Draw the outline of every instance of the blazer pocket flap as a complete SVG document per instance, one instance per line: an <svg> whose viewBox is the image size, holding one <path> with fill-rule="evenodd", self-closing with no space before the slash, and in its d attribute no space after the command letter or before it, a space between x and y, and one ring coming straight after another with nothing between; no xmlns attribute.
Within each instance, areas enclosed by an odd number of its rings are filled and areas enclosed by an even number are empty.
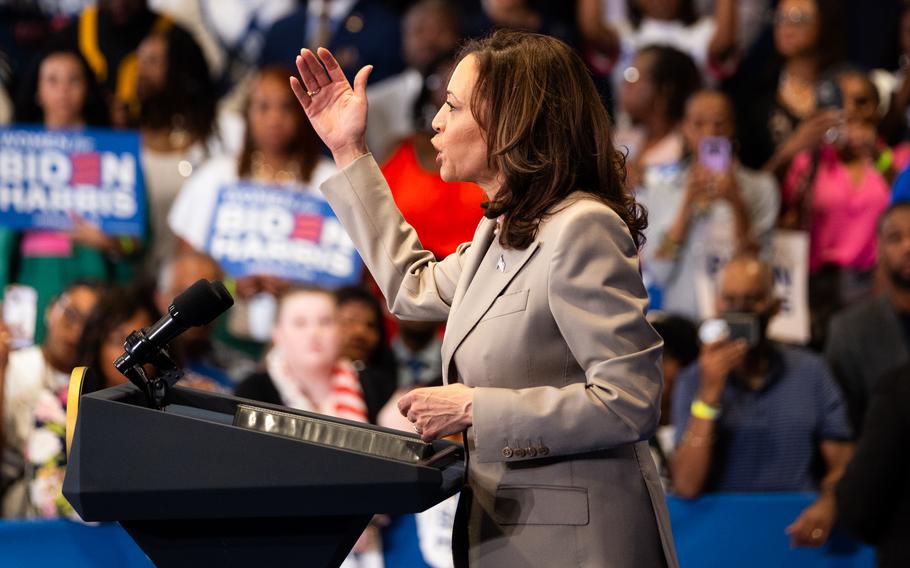
<svg viewBox="0 0 910 568"><path fill-rule="evenodd" d="M588 496L586 488L545 486L502 486L497 490L494 505L494 517L500 525L587 525L589 521L589 511Z"/></svg>
<svg viewBox="0 0 910 568"><path fill-rule="evenodd" d="M529 289L526 289L504 294L496 299L481 319L482 321L526 310Z"/></svg>

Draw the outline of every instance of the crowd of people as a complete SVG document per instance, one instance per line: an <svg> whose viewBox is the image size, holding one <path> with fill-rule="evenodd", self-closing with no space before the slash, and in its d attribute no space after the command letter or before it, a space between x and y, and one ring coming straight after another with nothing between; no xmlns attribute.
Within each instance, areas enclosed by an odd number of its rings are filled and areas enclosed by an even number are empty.
<svg viewBox="0 0 910 568"><path fill-rule="evenodd" d="M579 0L559 3L534 0L316 0L293 2L100 0L96 2L15 2L0 8L0 124L68 131L99 127L139 131L147 205L146 237L115 235L76 215L69 231L0 227L0 284L35 289L34 346L11 349L9 330L0 327L0 490L3 518L76 516L60 493L65 463L63 428L69 370L80 364L96 369L99 389L126 381L113 366L127 333L155 322L178 293L200 278L227 281L238 303L218 323L184 333L171 348L187 375L181 384L410 431L394 402L413 387L442 384L441 323L397 321L366 274L358 284L333 290L267 273L228 277L206 248L220 187L245 180L319 198L319 184L337 171L287 83L300 47L331 49L348 78L370 64L368 143L406 220L418 230L423 246L442 258L473 237L486 196L474 183L445 183L439 176L431 119L446 102L446 84L463 41L501 27L535 31L564 41L581 53L613 118L613 139L625 152L625 183L649 214L639 261L651 302L649 318L664 340L663 416L651 448L667 491L688 499L706 492L818 492L818 498L783 530L797 546L822 546L838 521L877 548L881 566L910 565L904 532L910 525L908 389L910 378L910 175L910 40L910 3L894 0L873 5L835 0ZM355 547L351 565L374 565L384 518L377 518ZM779 341L772 324L780 314L799 312L804 303L801 346ZM796 251L792 243L805 243L804 262L790 263L806 286L798 293L782 291L779 263ZM452 560L424 550L426 561L443 567ZM718 320L724 333L709 333Z"/></svg>

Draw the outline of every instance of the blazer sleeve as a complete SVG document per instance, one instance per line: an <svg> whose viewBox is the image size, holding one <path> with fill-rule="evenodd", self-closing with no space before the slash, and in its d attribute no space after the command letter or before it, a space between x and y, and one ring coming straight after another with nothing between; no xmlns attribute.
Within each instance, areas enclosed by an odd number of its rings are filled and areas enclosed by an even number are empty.
<svg viewBox="0 0 910 568"><path fill-rule="evenodd" d="M422 246L414 229L406 222L395 203L388 185L371 154L360 157L321 185L322 192L344 227L387 300L390 311L396 315L413 320L443 320L447 319L461 272L462 264L471 243L461 244L455 252L440 261Z"/></svg>
<svg viewBox="0 0 910 568"><path fill-rule="evenodd" d="M647 298L639 271L637 252L626 226L612 210L597 202L586 202L584 206L567 210L568 216L556 238L548 269L548 304L562 337L573 357L585 371L586 381L560 387L534 387L518 390L481 387L475 388L473 402L474 458L481 462L505 461L500 448L502 440L538 440L549 449L548 456L574 454L611 448L651 438L658 423L662 375L661 366L662 340L645 318Z"/></svg>

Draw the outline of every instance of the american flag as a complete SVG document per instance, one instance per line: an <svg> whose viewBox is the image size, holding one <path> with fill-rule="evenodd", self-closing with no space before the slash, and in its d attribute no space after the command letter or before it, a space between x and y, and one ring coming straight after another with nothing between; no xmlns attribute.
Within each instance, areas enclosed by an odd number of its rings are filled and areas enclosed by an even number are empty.
<svg viewBox="0 0 910 568"><path fill-rule="evenodd" d="M101 173L100 154L95 151L90 153L84 153L72 154L71 158L72 168L72 173L70 185L92 185L97 186L101 184Z"/></svg>
<svg viewBox="0 0 910 568"><path fill-rule="evenodd" d="M314 242L318 242L321 237L323 219L320 215L310 214L300 214L295 216L295 225L291 235L292 239L306 240Z"/></svg>

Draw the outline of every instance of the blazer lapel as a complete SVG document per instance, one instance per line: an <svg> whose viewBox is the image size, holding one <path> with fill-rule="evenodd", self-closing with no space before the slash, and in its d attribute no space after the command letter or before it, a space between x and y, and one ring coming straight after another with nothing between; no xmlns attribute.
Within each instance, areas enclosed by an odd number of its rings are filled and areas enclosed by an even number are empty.
<svg viewBox="0 0 910 568"><path fill-rule="evenodd" d="M447 325L442 347L443 378L447 384L449 380L449 368L454 352L487 311L496 299L539 248L541 241L535 241L524 250L503 249L496 259L490 259L485 250L483 255L478 255L477 264L470 273L470 281L461 283L460 289L465 290L460 299L456 295ZM478 266L484 260L497 263L487 266Z"/></svg>
<svg viewBox="0 0 910 568"><path fill-rule="evenodd" d="M486 225L479 232L471 246L465 259L465 263L461 271L451 306L450 307L450 314L456 311L467 290L486 254L494 238L495 221L487 219L482 220Z"/></svg>

